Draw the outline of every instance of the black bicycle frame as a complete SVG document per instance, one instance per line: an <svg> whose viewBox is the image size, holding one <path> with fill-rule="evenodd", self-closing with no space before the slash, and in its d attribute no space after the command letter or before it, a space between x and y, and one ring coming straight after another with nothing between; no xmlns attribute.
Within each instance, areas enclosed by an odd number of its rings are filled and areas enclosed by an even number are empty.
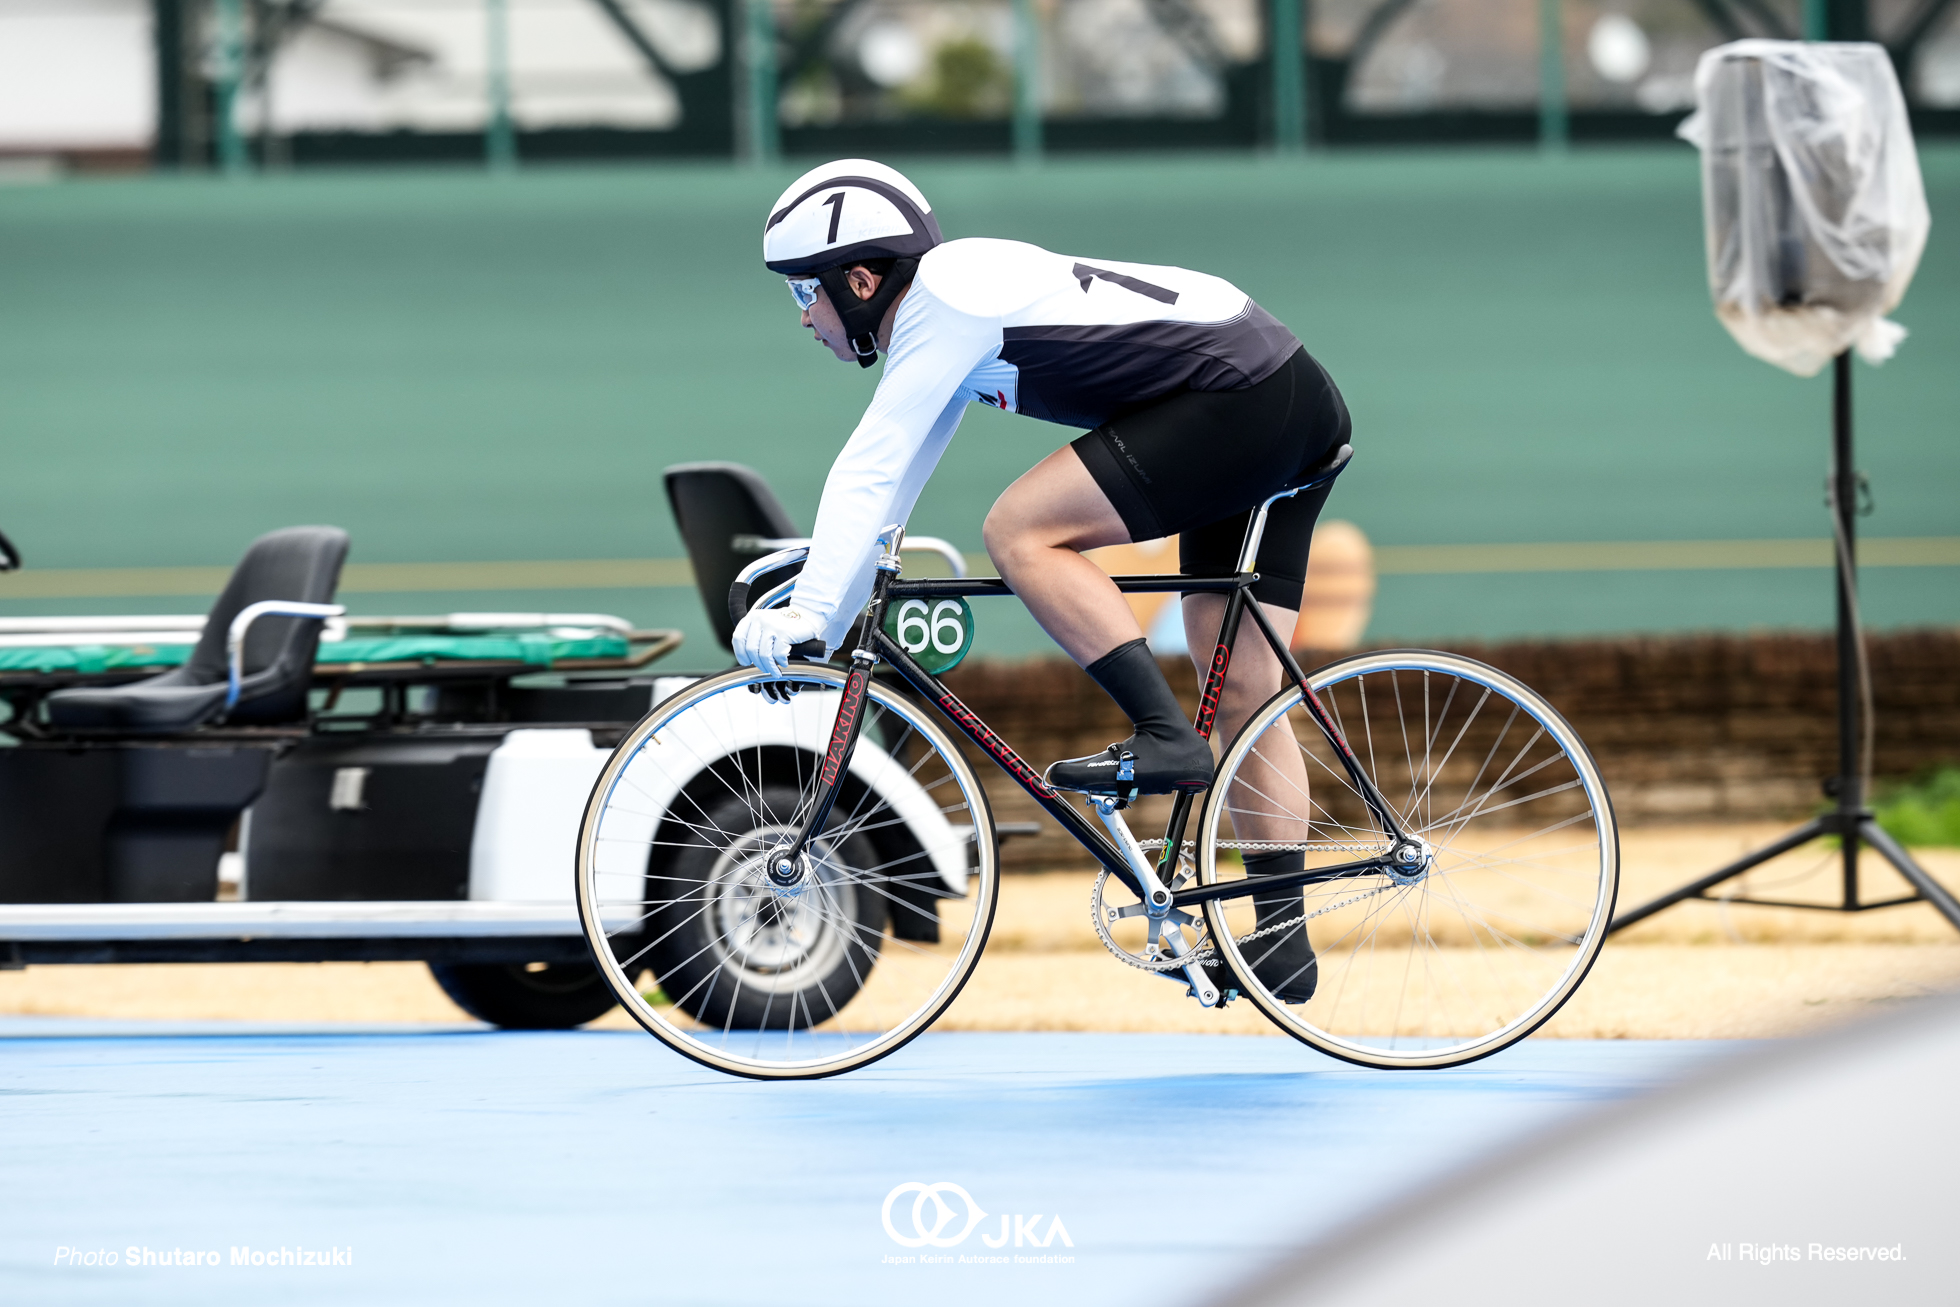
<svg viewBox="0 0 1960 1307"><path fill-rule="evenodd" d="M835 801L859 733L871 672L879 660L887 663L1012 778L1079 843L1141 899L1147 896L1122 851L952 692L883 631L886 606L891 600L1013 596L1000 578L902 580L881 567L865 619L857 629L868 637L854 653L819 777L820 790L798 839L780 865L790 878L811 836L821 829ZM1348 777L1382 828L1391 851L1408 842L1400 824L1309 684L1306 675L1249 591L1259 574L1247 571L1231 577L1195 578L1176 574L1112 577L1119 591L1130 593L1218 593L1226 595L1226 608L1193 725L1209 741L1240 624L1248 611L1291 682L1300 689L1306 710L1337 754ZM1381 856L1301 872L1249 877L1225 884L1176 891L1172 906L1188 908L1210 901L1382 873L1393 865L1387 852ZM1175 797L1157 870L1167 887L1182 844L1194 796L1182 793Z"/></svg>

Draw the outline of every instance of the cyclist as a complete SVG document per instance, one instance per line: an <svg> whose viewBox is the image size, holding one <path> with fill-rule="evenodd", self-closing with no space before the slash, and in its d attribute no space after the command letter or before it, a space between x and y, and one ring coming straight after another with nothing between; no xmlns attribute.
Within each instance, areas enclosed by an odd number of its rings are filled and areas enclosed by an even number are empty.
<svg viewBox="0 0 1960 1307"><path fill-rule="evenodd" d="M1300 481L1350 437L1349 413L1333 381L1284 326L1227 281L1190 270L1059 255L1026 243L992 239L944 240L926 197L898 171L868 160L839 160L809 171L773 204L764 231L764 264L787 279L805 325L840 361L887 362L874 397L828 475L807 558L788 607L749 612L733 634L738 661L779 674L793 646L816 638L835 650L868 599L879 531L905 520L971 401L1088 431L1009 485L985 518L984 543L999 572L1044 628L1124 710L1135 733L1099 754L1054 763L1047 774L1055 788L1095 794L1199 792L1213 780L1213 753L1185 716L1120 591L1081 550L1178 534L1182 574L1232 576L1251 511L1266 498ZM1262 545L1256 597L1281 633L1295 629L1313 526L1328 491L1324 486L1274 505ZM1224 742L1280 684L1279 663L1255 630L1239 640L1214 732ZM1181 601L1190 651L1203 664L1213 647L1226 603L1220 595L1186 594ZM1310 995L1313 966L1303 931L1295 931L1271 964ZM1272 761L1273 783L1296 787L1303 805L1308 781L1298 752ZM1248 872L1280 872L1305 865L1300 850L1246 857ZM1301 900L1297 891L1257 905L1261 921Z"/></svg>

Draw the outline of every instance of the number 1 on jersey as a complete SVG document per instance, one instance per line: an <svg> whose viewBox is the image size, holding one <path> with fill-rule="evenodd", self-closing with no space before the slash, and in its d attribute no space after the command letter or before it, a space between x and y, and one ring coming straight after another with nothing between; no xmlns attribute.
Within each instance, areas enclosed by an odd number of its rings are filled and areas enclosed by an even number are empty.
<svg viewBox="0 0 1960 1307"><path fill-rule="evenodd" d="M1179 297L1178 293L1135 277L1077 262L1073 265L1072 274L1080 283L1085 294L1089 291L1092 280L1101 280L1166 304L1175 304ZM835 225L833 220L833 240Z"/></svg>

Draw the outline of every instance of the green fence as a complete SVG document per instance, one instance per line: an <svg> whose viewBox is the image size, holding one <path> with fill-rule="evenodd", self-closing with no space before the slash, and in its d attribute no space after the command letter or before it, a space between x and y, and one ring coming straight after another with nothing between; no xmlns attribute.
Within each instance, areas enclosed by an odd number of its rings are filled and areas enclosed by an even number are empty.
<svg viewBox="0 0 1960 1307"><path fill-rule="evenodd" d="M726 457L761 467L807 526L828 464L875 385L876 374L837 364L798 330L789 296L759 265L760 218L790 172L681 164L670 168L121 181L0 190L0 425L7 453L0 522L27 554L32 570L0 581L0 612L193 611L248 538L281 524L335 522L355 539L360 579L359 611L595 607L704 634L658 478L669 462ZM1058 169L936 162L913 167L949 234L1018 237L1071 253L1192 265L1230 277L1293 327L1344 387L1355 416L1358 459L1331 502L1384 549L1374 637L1418 639L1601 631L1823 627L1831 618L1822 552L1828 380L1799 381L1743 356L1711 317L1704 288L1695 155L1680 147L1540 159L1526 152L1084 161ZM1960 440L1960 260L1940 233L1960 207L1960 150L1926 150L1936 235L1900 318L1914 333L1890 365L1857 369L1861 451L1875 491L1866 614L1877 625L1960 621ZM1012 477L1072 435L1067 429L974 409L913 522L975 550L985 508ZM1042 638L1009 604L981 612L984 649L1030 652Z"/></svg>

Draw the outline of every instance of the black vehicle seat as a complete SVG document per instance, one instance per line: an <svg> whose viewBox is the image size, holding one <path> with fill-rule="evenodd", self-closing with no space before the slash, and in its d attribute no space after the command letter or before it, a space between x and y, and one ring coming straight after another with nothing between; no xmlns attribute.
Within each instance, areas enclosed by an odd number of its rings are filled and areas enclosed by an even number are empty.
<svg viewBox="0 0 1960 1307"><path fill-rule="evenodd" d="M67 689L52 693L45 699L48 722L58 732L129 735L167 735L189 730L223 713L227 689L227 637L233 618L251 603L270 600L324 603L332 600L350 543L346 532L331 526L301 526L274 531L253 542L214 605L188 663L160 675L120 687ZM241 696L226 720L236 725L302 721L322 622L316 619L268 616L255 621L245 639Z"/></svg>
<svg viewBox="0 0 1960 1307"><path fill-rule="evenodd" d="M728 593L740 570L768 550L735 548L736 537L778 539L802 536L762 476L748 466L723 462L701 462L671 466L663 474L674 517L690 558L702 600L722 646L729 647L734 627L728 609ZM759 577L751 592L759 596L801 570L799 564Z"/></svg>

